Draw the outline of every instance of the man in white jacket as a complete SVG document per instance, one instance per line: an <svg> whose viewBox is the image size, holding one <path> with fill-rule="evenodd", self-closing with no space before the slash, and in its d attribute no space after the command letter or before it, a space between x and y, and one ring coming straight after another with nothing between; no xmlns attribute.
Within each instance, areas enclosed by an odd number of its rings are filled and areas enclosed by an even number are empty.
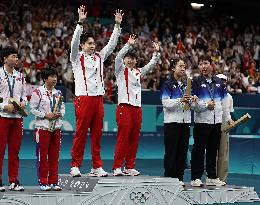
<svg viewBox="0 0 260 205"><path fill-rule="evenodd" d="M18 157L22 140L23 126L23 119L21 114L17 110L14 105L10 103L9 99L14 98L18 100L23 110L26 103L25 88L26 86L24 76L22 73L15 70L18 62L18 52L15 48L11 47L7 47L1 50L1 60L4 64L3 67L0 67L0 98L4 100L0 104L0 168L0 191L3 192L6 190L2 183L2 169L6 146L8 143L8 172L10 187L9 185L9 190L16 191L22 191L25 189L20 184L18 179L19 161L19 157Z"/></svg>
<svg viewBox="0 0 260 205"><path fill-rule="evenodd" d="M116 23L113 32L107 45L99 52L95 52L95 42L93 34L83 33L83 23L86 18L87 14L85 11L85 6L81 6L78 10L79 18L76 28L74 32L71 44L71 51L70 58L75 80L75 92L76 98L74 104L76 116L76 131L74 136L71 154L72 158L70 174L74 177L77 176L81 176L80 169L83 160L87 134L89 127L90 131L92 160L92 168L89 176L96 176L101 177L109 175L102 168L103 164L100 155L100 143L101 139L104 110L103 103L103 96L105 92L104 87L104 82L103 77L104 67L103 63L113 51L117 44L117 41L121 31L120 26L123 15L122 11L117 10L115 14L115 21ZM79 49L80 46L81 52Z"/></svg>
<svg viewBox="0 0 260 205"><path fill-rule="evenodd" d="M128 52L131 47L135 43L136 37L135 35L131 35L128 41L125 45L119 52L115 60L115 73L117 81L118 89L118 106L116 112L116 118L118 129L117 139L114 157L114 163L112 168L114 171L114 176L118 176L127 175L136 176L141 174L135 169L135 162L138 145L138 141L140 134L141 124L142 120L141 99L141 77L154 68L156 64L159 59L159 46L157 43L153 43L154 51L152 58L148 64L141 68L136 68L137 58L136 54L132 52ZM125 168L123 172L122 172L121 168L124 162L125 160Z"/></svg>
<svg viewBox="0 0 260 205"><path fill-rule="evenodd" d="M204 162L205 150L206 152L206 169L207 175L205 184L208 186L223 186L227 184L217 177L216 166L216 161L221 135L221 125L223 122L231 124L234 122L231 118L229 109L227 106L227 96L226 87L219 78L213 75L212 64L211 66L212 60L210 56L206 55L207 56L201 56L198 61L198 66L201 74L197 78L193 79L192 88L193 95L196 95L199 99L194 107L194 126L193 133L194 143L191 156L191 185L195 187L203 186L201 179L204 172Z"/></svg>

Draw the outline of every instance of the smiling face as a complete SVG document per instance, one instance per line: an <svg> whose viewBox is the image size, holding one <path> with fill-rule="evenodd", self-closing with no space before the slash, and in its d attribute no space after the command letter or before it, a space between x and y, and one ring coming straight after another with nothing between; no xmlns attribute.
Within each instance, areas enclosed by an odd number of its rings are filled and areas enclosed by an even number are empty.
<svg viewBox="0 0 260 205"><path fill-rule="evenodd" d="M44 79L44 81L48 88L49 87L54 87L57 83L57 75L56 74L54 75L49 75L47 79Z"/></svg>
<svg viewBox="0 0 260 205"><path fill-rule="evenodd" d="M134 68L136 66L137 60L135 57L127 56L124 58L124 63L126 66L126 67L130 68Z"/></svg>
<svg viewBox="0 0 260 205"><path fill-rule="evenodd" d="M205 78L206 76L206 78L211 76L212 71L212 67L209 61L205 60L201 60L198 65L200 72Z"/></svg>
<svg viewBox="0 0 260 205"><path fill-rule="evenodd" d="M81 44L80 45L82 49L82 51L90 54L93 54L95 51L96 46L94 38L90 37L89 37L86 42L85 42Z"/></svg>

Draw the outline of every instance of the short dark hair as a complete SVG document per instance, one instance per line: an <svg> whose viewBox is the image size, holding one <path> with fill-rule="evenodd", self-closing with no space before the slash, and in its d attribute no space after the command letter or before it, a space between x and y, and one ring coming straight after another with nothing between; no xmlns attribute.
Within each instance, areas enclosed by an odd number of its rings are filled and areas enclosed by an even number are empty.
<svg viewBox="0 0 260 205"><path fill-rule="evenodd" d="M7 47L6 47L1 50L1 55L0 53L1 58L1 62L4 63L4 58L10 56L8 55L16 54L18 55L18 53L17 49L13 48L15 47L9 47L11 46Z"/></svg>
<svg viewBox="0 0 260 205"><path fill-rule="evenodd" d="M86 32L82 34L81 33L80 40L80 44L84 44L89 38L93 38L95 40L94 34L90 32Z"/></svg>
<svg viewBox="0 0 260 205"><path fill-rule="evenodd" d="M208 55L204 55L200 56L198 60L198 64L203 61L207 61L210 62L211 65L212 61L212 60L210 56Z"/></svg>
<svg viewBox="0 0 260 205"><path fill-rule="evenodd" d="M129 51L125 54L124 58L128 57L137 59L137 55L135 51Z"/></svg>
<svg viewBox="0 0 260 205"><path fill-rule="evenodd" d="M45 68L41 71L41 76L43 80L49 79L48 78L49 76L56 75L57 77L57 72L55 68L50 66L49 66Z"/></svg>
<svg viewBox="0 0 260 205"><path fill-rule="evenodd" d="M179 61L184 60L182 58L175 56L177 57L175 57L171 59L170 60L170 67L173 68L176 66Z"/></svg>

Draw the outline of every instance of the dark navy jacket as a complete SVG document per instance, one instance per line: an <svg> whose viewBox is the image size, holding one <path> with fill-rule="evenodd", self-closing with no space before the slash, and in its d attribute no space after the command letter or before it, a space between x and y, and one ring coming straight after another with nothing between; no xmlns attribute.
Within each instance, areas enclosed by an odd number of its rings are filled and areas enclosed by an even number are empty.
<svg viewBox="0 0 260 205"><path fill-rule="evenodd" d="M215 76L211 77L212 83L208 83L205 77L201 75L194 79L193 78L192 87L192 95L196 95L199 99L198 103L194 105L194 112L195 110L194 118L194 122L197 123L204 123L211 124L222 123L222 114L225 121L231 119L230 114L228 107L227 100L227 94L226 87L223 83L220 78L219 78ZM210 110L207 108L208 104L207 103L212 100L215 102L215 106L214 110Z"/></svg>
<svg viewBox="0 0 260 205"><path fill-rule="evenodd" d="M180 86L174 77L172 77L166 81L163 85L161 89L161 98L163 106L164 114L164 123L169 123L173 122L182 123L190 123L191 121L191 111L189 110L184 110L184 105L185 104L180 101L184 94L186 89L186 82L185 82Z"/></svg>

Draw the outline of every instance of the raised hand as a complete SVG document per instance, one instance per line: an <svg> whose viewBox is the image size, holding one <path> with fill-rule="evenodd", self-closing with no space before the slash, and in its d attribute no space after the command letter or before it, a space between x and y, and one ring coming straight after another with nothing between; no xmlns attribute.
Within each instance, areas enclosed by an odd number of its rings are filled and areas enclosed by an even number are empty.
<svg viewBox="0 0 260 205"><path fill-rule="evenodd" d="M87 14L87 12L85 12L85 7L86 6L82 5L78 8L79 20L79 22L83 22L86 18Z"/></svg>
<svg viewBox="0 0 260 205"><path fill-rule="evenodd" d="M136 35L135 34L131 34L133 35L130 35L127 43L130 45L133 45L134 44L136 39Z"/></svg>
<svg viewBox="0 0 260 205"><path fill-rule="evenodd" d="M123 14L122 10L116 10L116 13L114 14L115 18L115 21L117 25L120 25L121 24L124 13Z"/></svg>
<svg viewBox="0 0 260 205"><path fill-rule="evenodd" d="M154 52L159 52L160 48L158 43L154 42L153 43Z"/></svg>

